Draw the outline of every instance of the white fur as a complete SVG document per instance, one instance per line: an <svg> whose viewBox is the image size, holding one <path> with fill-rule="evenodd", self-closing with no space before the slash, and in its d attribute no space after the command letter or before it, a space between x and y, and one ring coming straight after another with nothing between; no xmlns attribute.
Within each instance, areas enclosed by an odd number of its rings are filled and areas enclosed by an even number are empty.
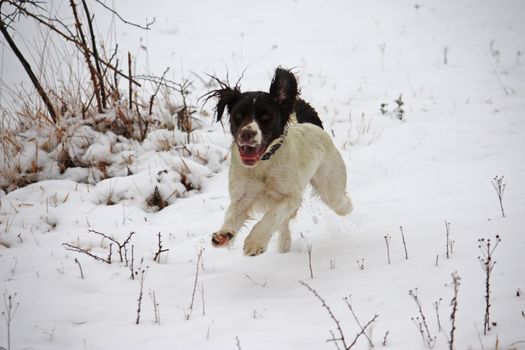
<svg viewBox="0 0 525 350"><path fill-rule="evenodd" d="M286 252L290 250L291 240L289 226L289 221L294 218L302 200L303 193L309 182L323 202L339 215L348 215L352 210L351 200L346 194L346 169L342 158L328 134L322 129L314 125L305 123L291 125L282 145L269 160L259 162L253 167L247 167L242 164L237 147L232 144L232 156L229 177L229 190L231 202L226 212L224 222L220 230L213 235L231 233L234 237L253 211L261 212L265 214L253 228L244 243L244 254L249 255L257 255L265 251L273 233L279 230L279 252Z"/></svg>
<svg viewBox="0 0 525 350"><path fill-rule="evenodd" d="M253 138L253 143L254 141L257 145L261 144L262 140L262 132L260 128L258 123L256 121L252 121L252 122L243 127L239 133L241 136L243 128L244 129L254 131L256 132L256 134ZM242 144L242 140L238 139L237 142L238 144Z"/></svg>

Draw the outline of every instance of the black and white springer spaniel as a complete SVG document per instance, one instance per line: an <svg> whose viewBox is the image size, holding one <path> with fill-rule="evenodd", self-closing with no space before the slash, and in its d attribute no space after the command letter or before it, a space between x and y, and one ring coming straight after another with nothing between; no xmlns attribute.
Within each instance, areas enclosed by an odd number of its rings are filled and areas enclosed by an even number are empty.
<svg viewBox="0 0 525 350"><path fill-rule="evenodd" d="M226 212L222 227L212 235L212 244L216 247L223 247L229 244L253 212L264 213L262 219L256 223L244 242L244 254L251 256L259 255L265 251L273 233L279 231L278 247L280 252L289 252L291 243L289 224L290 220L295 217L302 200L303 192L309 183L323 202L339 215L348 215L352 210L352 203L345 190L347 178L345 165L339 152L334 145L328 133L323 130L322 123L314 109L307 103L298 97L297 80L291 72L277 67L268 93L260 91L241 92L238 85L232 88L226 83L220 82L221 88L212 92L211 96L217 97L217 120L220 122L226 107L229 113L231 131L234 141L231 147L231 162L229 174L229 184L230 204Z"/></svg>

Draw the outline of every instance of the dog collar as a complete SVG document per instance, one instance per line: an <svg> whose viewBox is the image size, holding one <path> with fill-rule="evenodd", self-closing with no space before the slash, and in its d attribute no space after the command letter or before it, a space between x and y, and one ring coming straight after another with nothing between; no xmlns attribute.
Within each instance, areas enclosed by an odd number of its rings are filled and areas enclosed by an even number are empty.
<svg viewBox="0 0 525 350"><path fill-rule="evenodd" d="M261 158L261 160L269 160L272 155L275 154L284 142L284 140L288 132L288 128L292 125L298 123L297 119L296 114L294 111L289 117L289 118L282 135L278 138L273 141L269 146L267 151L265 152Z"/></svg>

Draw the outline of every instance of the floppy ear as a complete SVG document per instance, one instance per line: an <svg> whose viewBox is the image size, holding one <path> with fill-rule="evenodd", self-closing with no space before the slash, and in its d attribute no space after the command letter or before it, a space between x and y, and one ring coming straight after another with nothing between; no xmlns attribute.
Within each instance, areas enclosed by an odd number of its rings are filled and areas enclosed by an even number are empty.
<svg viewBox="0 0 525 350"><path fill-rule="evenodd" d="M225 87L214 91L212 95L218 98L218 101L216 107L217 117L217 121L221 121L225 108L226 107L228 108L228 112L230 112L233 106L240 99L241 93L238 87L232 89L229 87Z"/></svg>
<svg viewBox="0 0 525 350"><path fill-rule="evenodd" d="M298 92L297 81L294 75L288 70L279 67L276 69L270 88L270 94L278 103L283 104L293 104L297 98Z"/></svg>

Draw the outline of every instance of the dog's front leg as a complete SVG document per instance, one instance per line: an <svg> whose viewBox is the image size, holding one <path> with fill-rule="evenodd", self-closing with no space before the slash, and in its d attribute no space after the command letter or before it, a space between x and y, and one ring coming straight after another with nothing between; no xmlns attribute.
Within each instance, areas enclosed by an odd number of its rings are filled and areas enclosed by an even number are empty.
<svg viewBox="0 0 525 350"><path fill-rule="evenodd" d="M228 245L248 218L248 212L256 196L263 190L264 186L262 183L256 182L247 182L242 184L238 184L235 188L230 190L230 195L231 201L226 212L224 220L220 230L212 234L212 245L216 247L223 247Z"/></svg>
<svg viewBox="0 0 525 350"><path fill-rule="evenodd" d="M251 256L259 255L265 251L273 233L287 220L294 214L299 207L301 202L301 196L293 195L285 195L274 207L270 209L254 227L244 242L244 254Z"/></svg>

